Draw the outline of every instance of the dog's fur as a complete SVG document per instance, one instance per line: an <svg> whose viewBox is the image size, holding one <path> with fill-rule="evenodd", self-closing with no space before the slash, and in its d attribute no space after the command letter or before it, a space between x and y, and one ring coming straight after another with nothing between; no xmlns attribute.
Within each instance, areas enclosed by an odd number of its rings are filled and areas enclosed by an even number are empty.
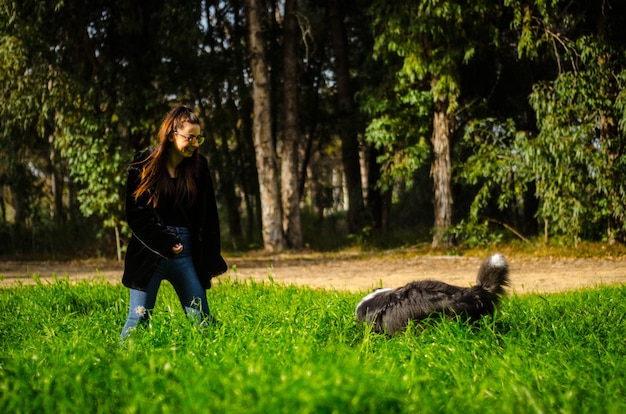
<svg viewBox="0 0 626 414"><path fill-rule="evenodd" d="M404 330L409 321L419 321L438 314L450 318L460 317L465 320L476 321L484 315L493 313L500 299L505 293L504 287L509 285L509 274L508 265L502 254L494 254L483 262L478 272L476 283L473 287L462 287L450 285L443 282L430 280L415 281L396 289L386 288L378 289L364 297L358 304L356 308L356 320L370 324L375 332L393 335Z"/></svg>

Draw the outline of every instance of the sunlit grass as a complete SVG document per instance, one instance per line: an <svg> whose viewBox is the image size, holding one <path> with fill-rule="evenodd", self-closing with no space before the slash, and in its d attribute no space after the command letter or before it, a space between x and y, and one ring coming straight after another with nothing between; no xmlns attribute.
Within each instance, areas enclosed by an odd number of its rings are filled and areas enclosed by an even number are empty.
<svg viewBox="0 0 626 414"><path fill-rule="evenodd" d="M210 330L195 329L184 316L171 286L164 285L151 325L134 333L121 348L118 334L126 317L127 291L122 286L96 282L73 285L65 281L0 290L0 412L191 412L266 413L470 412L626 412L626 286L615 286L558 294L508 297L495 317L487 317L477 326L434 320L423 326L411 326L407 333L391 338L372 333L367 327L354 323L353 310L361 295L248 281L244 283L225 280L208 293L212 309L223 325Z"/></svg>

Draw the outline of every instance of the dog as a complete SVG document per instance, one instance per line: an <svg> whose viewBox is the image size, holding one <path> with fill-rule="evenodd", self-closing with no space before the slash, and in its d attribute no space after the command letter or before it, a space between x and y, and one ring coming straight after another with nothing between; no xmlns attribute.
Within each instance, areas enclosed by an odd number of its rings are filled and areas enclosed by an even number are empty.
<svg viewBox="0 0 626 414"><path fill-rule="evenodd" d="M432 316L441 315L448 319L460 318L466 321L476 321L485 315L493 313L501 298L505 293L505 286L509 286L509 267L502 254L494 254L483 261L479 269L475 285L470 287L463 287L455 286L439 281L431 280L413 281L404 286L395 289L387 288L380 288L367 295L357 304L355 312L357 321L370 324L375 332L393 335L404 330L410 321L419 322Z"/></svg>

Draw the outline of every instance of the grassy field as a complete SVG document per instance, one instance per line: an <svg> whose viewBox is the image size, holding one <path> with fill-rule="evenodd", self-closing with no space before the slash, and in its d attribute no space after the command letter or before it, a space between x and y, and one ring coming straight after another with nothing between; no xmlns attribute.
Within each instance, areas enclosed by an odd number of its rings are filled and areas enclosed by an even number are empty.
<svg viewBox="0 0 626 414"><path fill-rule="evenodd" d="M478 326L435 320L393 338L375 334L353 320L354 307L362 295L335 291L321 291L267 283L220 282L208 293L213 312L224 323L219 328L204 330L190 326L169 284L163 286L151 326L137 332L121 348L118 336L127 311L127 291L124 287L92 282L75 285L60 279L56 283L0 289L0 413L38 412L61 413L188 413L371 413L461 413L626 413L626 285L558 294L516 296L506 299L496 316L484 319Z"/></svg>

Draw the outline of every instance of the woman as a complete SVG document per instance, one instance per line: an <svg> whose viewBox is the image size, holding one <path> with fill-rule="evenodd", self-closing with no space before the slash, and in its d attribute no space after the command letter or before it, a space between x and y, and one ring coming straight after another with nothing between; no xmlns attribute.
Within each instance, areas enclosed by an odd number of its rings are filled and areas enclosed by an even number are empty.
<svg viewBox="0 0 626 414"><path fill-rule="evenodd" d="M158 290L162 281L167 280L172 284L186 313L202 326L216 322L209 312L206 292L211 286L211 278L225 272L228 268L221 255L219 222L213 186L207 160L197 150L204 140L200 133L200 119L188 107L178 106L168 113L160 127L158 146L136 154L128 169L126 196L126 216L132 235L127 249L122 283L130 289L129 313L121 334L122 341L142 322L147 320L155 304Z"/></svg>

